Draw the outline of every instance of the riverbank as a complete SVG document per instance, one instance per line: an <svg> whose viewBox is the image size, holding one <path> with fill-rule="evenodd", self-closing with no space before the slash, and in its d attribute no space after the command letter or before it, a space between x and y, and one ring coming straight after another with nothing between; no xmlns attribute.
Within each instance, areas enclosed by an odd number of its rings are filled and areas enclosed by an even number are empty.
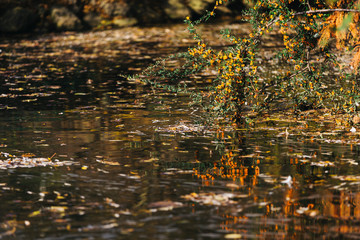
<svg viewBox="0 0 360 240"><path fill-rule="evenodd" d="M38 0L25 3L22 1L8 1L3 4L0 13L0 33L14 34L15 33L69 31L78 31L100 29L109 29L133 26L144 26L162 23L176 23L181 22L188 16L195 18L200 16L207 10L212 9L215 4L215 0L191 0L187 1L165 0L158 1L150 0L145 1L135 0L131 1L125 0L119 0L115 1L111 0L100 1L96 0L89 1L79 0L66 0L62 1L56 0L49 1ZM217 8L217 15L235 19L247 7L242 0L235 0Z"/></svg>

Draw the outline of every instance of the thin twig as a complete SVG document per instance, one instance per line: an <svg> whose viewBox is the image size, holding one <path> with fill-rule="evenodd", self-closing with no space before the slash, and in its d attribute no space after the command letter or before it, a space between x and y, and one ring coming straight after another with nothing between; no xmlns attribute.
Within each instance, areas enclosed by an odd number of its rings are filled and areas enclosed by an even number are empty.
<svg viewBox="0 0 360 240"><path fill-rule="evenodd" d="M310 10L311 10L311 6L308 0L307 0L307 4Z"/></svg>
<svg viewBox="0 0 360 240"><path fill-rule="evenodd" d="M326 13L337 12L351 12L360 13L360 10L354 9L322 9L318 10L312 10L300 12L294 13L293 16L308 14Z"/></svg>
<svg viewBox="0 0 360 240"><path fill-rule="evenodd" d="M50 162L52 159L56 154L55 152L50 158L48 158Z"/></svg>
<svg viewBox="0 0 360 240"><path fill-rule="evenodd" d="M310 71L310 51L308 47L307 50L307 67Z"/></svg>

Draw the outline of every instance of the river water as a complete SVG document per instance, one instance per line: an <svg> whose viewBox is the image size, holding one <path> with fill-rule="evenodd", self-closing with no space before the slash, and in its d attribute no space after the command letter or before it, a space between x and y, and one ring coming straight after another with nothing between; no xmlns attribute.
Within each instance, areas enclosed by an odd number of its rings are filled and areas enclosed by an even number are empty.
<svg viewBox="0 0 360 240"><path fill-rule="evenodd" d="M156 58L187 49L193 42L182 25L142 28L127 28L119 30L82 33L66 33L16 38L2 38L0 42L0 95L0 152L0 239L356 239L360 238L360 183L358 135L350 135L347 129L339 127L332 123L315 124L309 134L288 134L286 128L302 128L312 122L271 120L259 123L257 127L224 133L226 141L222 143L217 140L218 133L196 124L198 108L188 106L189 98L185 95L156 92L139 82L127 80L120 75L137 73ZM210 26L211 30L229 27L241 34L249 29L243 24L223 25ZM206 84L206 77L190 79L196 83L194 87ZM212 31L208 33L220 48L222 43Z"/></svg>

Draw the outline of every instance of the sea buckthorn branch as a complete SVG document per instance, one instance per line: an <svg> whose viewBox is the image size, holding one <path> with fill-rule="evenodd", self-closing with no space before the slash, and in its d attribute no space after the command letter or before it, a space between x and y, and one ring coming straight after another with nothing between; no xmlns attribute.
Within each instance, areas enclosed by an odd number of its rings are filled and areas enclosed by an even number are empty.
<svg viewBox="0 0 360 240"><path fill-rule="evenodd" d="M339 62L330 45L328 38L338 33L329 28L329 23L340 22L334 17L345 18L343 15L333 16L341 12L355 13L359 10L340 8L322 9L325 2L318 0L315 6L311 6L308 1L300 0L301 12L295 12L290 6L291 0L258 0L253 8L246 12L253 29L246 38L234 35L228 30L224 30L220 33L230 44L220 50L212 47L202 37L197 31L196 27L215 15L215 9L226 1L217 1L213 10L208 12L198 20L192 21L188 18L184 19L189 31L196 42L195 46L189 47L187 52L177 55L170 58L180 57L186 61L179 69L171 70L166 66L166 60L158 62L144 71L148 77L147 82L157 87L172 85L164 82L169 80L177 86L169 88L175 91L181 91L181 86L178 81L190 75L195 75L211 69L217 72L210 85L206 91L192 92L193 101L203 107L205 119L217 124L242 123L247 120L243 113L251 110L257 114L272 108L279 108L276 104L280 101L293 108L295 112L309 109L324 108L330 109L334 112L342 111L355 113L360 102L358 82L354 78L353 74L344 75ZM277 61L278 75L271 76L264 71L261 64L264 60L259 52L262 42L263 36L271 31L278 32L282 39L283 46L272 61ZM323 73L335 70L339 72L339 76L330 81ZM350 25L352 37L356 40L356 26ZM341 37L341 43L348 41L343 35L337 34ZM358 48L358 41L353 40L354 49ZM345 0L340 0L337 6L342 6ZM325 43L320 42L325 39Z"/></svg>
<svg viewBox="0 0 360 240"><path fill-rule="evenodd" d="M306 70L308 76L305 75L303 78L309 77L314 78L314 74L312 72L313 68L310 68L310 60L309 62L310 56L310 52L307 48L306 55L306 59L300 55L300 57L295 55L296 51L290 52L292 51L284 51L288 55L283 54L285 58L289 59L293 58L294 63L297 62L301 64L295 65L295 70L299 71L298 73L294 73L291 75L284 78L276 78L278 83L278 84L285 80L289 80L298 75ZM308 81L303 83L295 80L284 89L282 89L283 92L287 92L291 86L300 85L299 90L304 89L310 96L312 92L316 92L316 97L320 97L318 103L321 106L323 102L321 97L318 96L321 95L319 91L313 91L314 89L318 90L319 89L318 84L316 84L316 88L314 88L314 83L318 83L317 79L314 79L314 81ZM285 35L285 31L281 32L284 36L284 43L286 47L286 50L290 50L293 46L290 44L289 37ZM303 96L307 94L297 94L294 96L299 96L303 98L301 99L293 98L295 103L298 102L304 102L312 97ZM289 21L289 16L284 17L282 14L273 21L268 24L278 23L278 21L284 20ZM268 103L270 98L268 96L273 96L277 94L268 95L264 100L264 104ZM314 47L316 44L309 43L310 47ZM329 54L327 51L323 51L323 55ZM306 30L310 30L309 26L305 26ZM298 103L293 106L297 107ZM291 18L290 19L291 21L295 21ZM305 105L311 106L306 103ZM303 88L304 85L307 88ZM292 15L294 13L289 13ZM301 32L300 30L296 32ZM297 52L302 52L301 50ZM288 23L282 24L284 25ZM303 64L306 63L306 65Z"/></svg>
<svg viewBox="0 0 360 240"><path fill-rule="evenodd" d="M314 66L310 67L310 50L307 48L305 57L299 58L294 58L297 56L293 54L288 54L291 53L291 52L287 51L284 52L289 55L282 54L285 58L289 59L293 58L294 62L300 63L302 64L299 64L295 65L295 70L301 71L298 73L293 73L290 77L286 76L285 78L276 78L278 83L284 81L284 79L289 80L289 78L292 78L299 75L299 73L302 73L306 70L309 73L305 73L309 76L305 76L305 74L301 74L305 77L309 77L314 78L315 76L312 72L314 68ZM307 95L311 95L314 92L316 95L311 99L318 98L317 99L317 103L318 107L320 106L324 106L323 103L324 103L322 93L324 93L320 87L319 88L320 82L318 79L314 79L314 81L306 83L306 87L310 87L308 89L304 89L302 90L307 90ZM290 21L293 22L293 20L291 17L287 16L286 17L280 16L274 21L269 23L269 25L274 23L278 25L278 20L282 20L285 19L288 23L290 19ZM284 37L284 43L287 49L290 49L289 45L289 37L285 35L283 31ZM264 104L267 104L269 101L269 96L273 96L277 94L268 94L266 98L264 100ZM326 51L323 49L321 54L324 56L332 54L328 51ZM316 13L313 11L307 11L300 14L289 13L293 16L300 15L301 15L307 12L312 13ZM294 80L292 85L299 85L302 87L303 84L298 81ZM312 97L302 96L303 100L301 101L310 99ZM286 87L285 91L289 90L289 86L292 86L287 84L287 89ZM314 44L310 43L311 44L306 44L311 46L312 47L316 46ZM310 30L310 29L307 25L305 28L306 30ZM294 102L299 102L299 100L295 98L292 98L296 101ZM326 10L327 12L331 12L331 10ZM267 87L266 86L262 89L266 89ZM302 95L297 94L296 96L300 96ZM304 51L297 51L300 52L306 52ZM297 30L296 32L302 32ZM296 53L296 51L292 52L294 53ZM303 64L306 63L306 65ZM290 25L291 27L291 22ZM297 105L296 103L295 106Z"/></svg>

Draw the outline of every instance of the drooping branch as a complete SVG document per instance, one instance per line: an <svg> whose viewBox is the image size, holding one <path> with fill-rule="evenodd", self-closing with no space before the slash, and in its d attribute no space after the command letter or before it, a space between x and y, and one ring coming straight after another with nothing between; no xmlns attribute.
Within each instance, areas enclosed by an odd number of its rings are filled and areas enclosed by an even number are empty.
<svg viewBox="0 0 360 240"><path fill-rule="evenodd" d="M323 13L340 12L349 12L360 13L360 10L354 9L321 9L319 10L312 10L300 12L294 13L293 12L292 16L297 16L307 14L314 14ZM274 24L274 23L279 21L279 19L281 18L277 17L273 19L266 25L266 28L268 28ZM254 39L255 43L258 43L260 39L261 35L262 34L257 34L255 38Z"/></svg>
<svg viewBox="0 0 360 240"><path fill-rule="evenodd" d="M294 13L293 16L308 14L326 13L337 12L351 12L360 13L360 10L354 9L322 9L318 10L312 10L300 12Z"/></svg>

